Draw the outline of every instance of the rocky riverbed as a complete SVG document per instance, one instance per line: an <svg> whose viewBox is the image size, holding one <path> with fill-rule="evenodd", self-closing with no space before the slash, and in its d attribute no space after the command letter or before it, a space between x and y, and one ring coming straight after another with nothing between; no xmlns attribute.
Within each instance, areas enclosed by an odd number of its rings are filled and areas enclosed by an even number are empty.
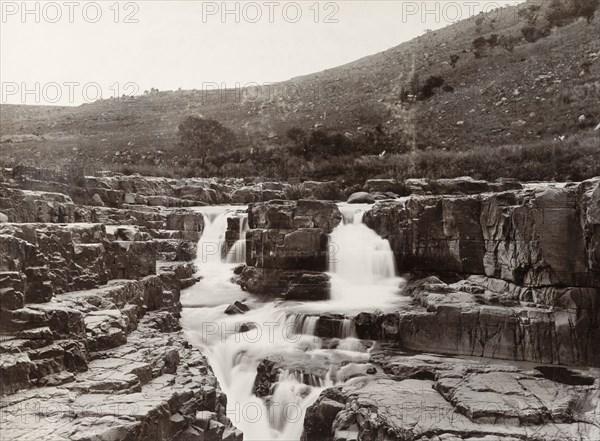
<svg viewBox="0 0 600 441"><path fill-rule="evenodd" d="M333 182L296 184L202 179L177 180L118 175L86 178L75 187L37 170L4 171L0 191L0 381L2 433L8 439L60 439L239 440L243 439L372 440L481 439L600 440L600 179L564 184L522 184L510 181L490 183L464 178L452 180L370 180L361 188L344 188ZM288 331L287 337L247 339L267 323ZM274 418L252 422L239 410L250 403ZM275 406L292 403L302 412L293 422ZM348 198L361 204L340 204Z"/></svg>

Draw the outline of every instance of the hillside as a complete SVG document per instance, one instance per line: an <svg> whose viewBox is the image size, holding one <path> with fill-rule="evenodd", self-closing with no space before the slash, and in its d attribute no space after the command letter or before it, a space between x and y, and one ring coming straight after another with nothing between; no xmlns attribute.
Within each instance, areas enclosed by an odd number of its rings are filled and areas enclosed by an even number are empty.
<svg viewBox="0 0 600 441"><path fill-rule="evenodd" d="M326 71L293 79L270 87L234 92L173 91L119 99L107 99L77 107L1 106L0 153L5 162L32 162L55 165L79 155L102 165L171 168L190 164L194 155L178 146L177 127L187 115L199 115L215 119L235 132L238 142L230 147L220 166L196 173L224 172L245 174L250 170L279 177L281 168L300 162L301 174L311 177L321 165L313 158L291 158L272 167L273 152L292 148L292 142L285 133L296 126L308 133L317 128L326 133L337 133L347 139L333 164L337 169L355 166L366 154L375 156L384 151L399 155L417 151L467 151L553 142L560 137L582 141L587 147L597 145L598 137L594 129L600 121L600 17L588 23L582 18L552 29L550 33L534 42L523 37L522 29L528 26L527 17L517 13L532 4L541 6L540 17L532 27L542 29L549 2L536 0L520 6L506 7L476 19L470 19L424 35L384 52ZM444 84L433 89L430 97L416 96L431 77ZM589 173L600 174L600 159L593 149ZM496 41L476 51L473 42L480 37ZM509 51L502 43L511 37L514 45ZM316 177L330 177L336 170L329 170ZM454 68L450 62L452 54L459 57ZM368 147L353 151L359 145Z"/></svg>

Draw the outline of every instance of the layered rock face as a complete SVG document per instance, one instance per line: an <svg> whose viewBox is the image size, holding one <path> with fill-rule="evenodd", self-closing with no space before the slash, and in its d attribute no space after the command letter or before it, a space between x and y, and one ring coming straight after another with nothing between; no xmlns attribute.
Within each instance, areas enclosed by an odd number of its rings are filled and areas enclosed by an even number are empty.
<svg viewBox="0 0 600 441"><path fill-rule="evenodd" d="M329 292L328 276L323 273L327 270L328 234L341 220L341 213L333 202L301 200L299 201L275 201L253 204L248 209L249 214L248 221L250 230L246 237L246 266L239 277L237 282L251 293L283 296L288 299L303 299L318 300L328 298Z"/></svg>
<svg viewBox="0 0 600 441"><path fill-rule="evenodd" d="M6 216L0 224L0 396L0 412L2 416L2 436L8 439L72 439L241 440L242 434L234 428L226 415L226 398L204 356L184 339L179 326L180 290L194 283L195 246L203 227L203 216L188 210L141 206L122 208L91 207L76 204L64 194L29 191L5 186L0 188L0 208Z"/></svg>
<svg viewBox="0 0 600 441"><path fill-rule="evenodd" d="M464 281L448 285L438 280L425 280L408 293L415 299L414 309L389 315L365 315L358 319L365 335L376 334L383 338L400 342L407 349L563 364L600 366L600 273L598 269L598 256L600 219L598 212L600 193L597 179L570 186L533 185L523 190L470 196L414 196L398 201L380 203L365 215L365 223L389 241L396 255L399 270L435 274L451 278L458 272Z"/></svg>
<svg viewBox="0 0 600 441"><path fill-rule="evenodd" d="M517 191L481 194L470 196L412 196L399 201L381 202L365 215L365 223L383 237L389 240L401 271L419 271L454 272L486 275L526 286L599 286L598 261L598 180L591 180L577 185L567 186L540 185Z"/></svg>
<svg viewBox="0 0 600 441"><path fill-rule="evenodd" d="M565 365L599 365L598 352L599 339L596 301L598 294L597 289L583 288L542 289L533 291L504 282L479 276L470 276L467 280L448 285L433 276L420 281L407 292L414 300L409 307L390 313L362 313L354 317L358 337L392 342L407 350L474 356ZM550 299L559 294L556 306L546 307L533 302L533 297L542 298L548 295Z"/></svg>

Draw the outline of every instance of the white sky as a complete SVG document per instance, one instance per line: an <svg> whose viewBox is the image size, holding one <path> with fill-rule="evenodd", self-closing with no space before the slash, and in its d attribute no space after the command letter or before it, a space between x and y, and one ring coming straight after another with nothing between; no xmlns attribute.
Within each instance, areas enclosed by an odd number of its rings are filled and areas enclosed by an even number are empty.
<svg viewBox="0 0 600 441"><path fill-rule="evenodd" d="M163 90L202 89L205 83L215 82L232 88L239 84L275 82L337 66L390 48L421 34L427 29L435 30L476 13L519 1L357 1L227 1L110 1L2 1L0 5L2 14L0 26L0 80L2 84L1 103L51 104L76 105L93 100L99 91L105 99L117 94L140 94L153 87ZM223 17L224 8L234 11Z"/></svg>

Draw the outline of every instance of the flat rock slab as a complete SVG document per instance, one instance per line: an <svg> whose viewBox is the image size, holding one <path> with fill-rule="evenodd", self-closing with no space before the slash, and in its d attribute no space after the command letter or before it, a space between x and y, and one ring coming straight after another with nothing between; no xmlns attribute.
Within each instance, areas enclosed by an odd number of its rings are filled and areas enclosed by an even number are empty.
<svg viewBox="0 0 600 441"><path fill-rule="evenodd" d="M371 361L381 367L381 371L374 375L352 378L342 385L325 390L307 412L304 426L303 441L378 439L382 436L387 440L506 440L600 440L600 382L597 368L579 372L596 382L589 384L569 385L550 380L531 364L514 365L473 358L452 358L425 354L417 355L387 355L385 351L376 350Z"/></svg>

